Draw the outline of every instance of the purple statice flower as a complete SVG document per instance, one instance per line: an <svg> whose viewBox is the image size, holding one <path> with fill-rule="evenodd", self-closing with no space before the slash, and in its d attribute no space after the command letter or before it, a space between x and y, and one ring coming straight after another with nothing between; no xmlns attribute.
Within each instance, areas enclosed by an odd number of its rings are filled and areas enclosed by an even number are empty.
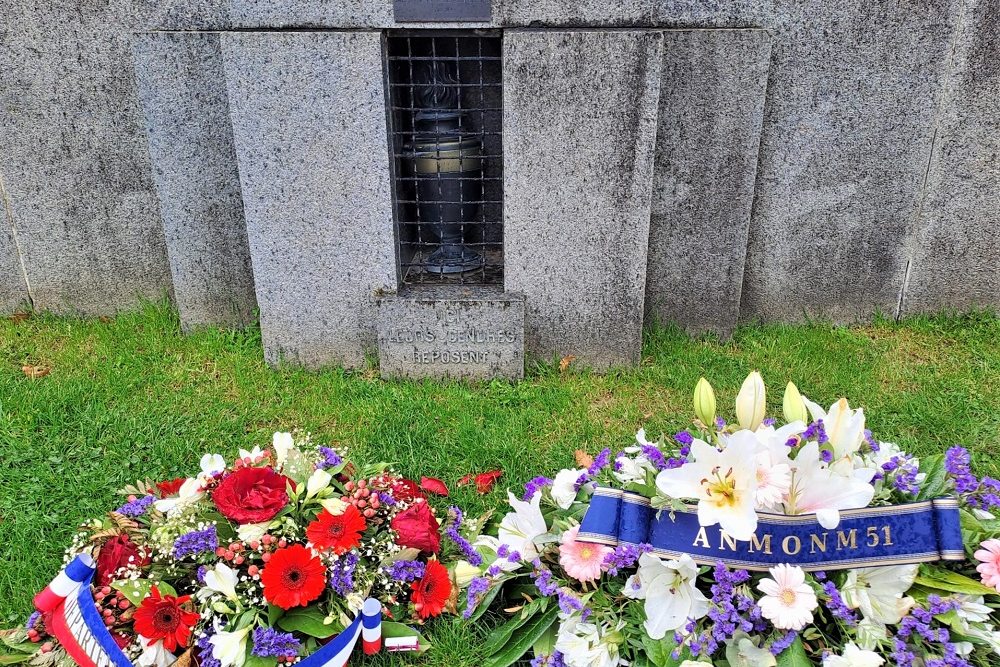
<svg viewBox="0 0 1000 667"><path fill-rule="evenodd" d="M557 588L556 593L558 597L558 605L562 613L568 615L577 612L585 611L583 602L568 590L563 588ZM589 614L584 613L584 619Z"/></svg>
<svg viewBox="0 0 1000 667"><path fill-rule="evenodd" d="M386 570L387 574L394 580L408 583L420 579L424 576L426 565L420 561L409 561L402 560L393 562Z"/></svg>
<svg viewBox="0 0 1000 667"><path fill-rule="evenodd" d="M25 630L32 630L41 618L42 614L38 611L34 611L29 617L25 625Z"/></svg>
<svg viewBox="0 0 1000 667"><path fill-rule="evenodd" d="M359 561L359 557L356 551L351 551L339 557L330 568L331 573L330 578L330 587L340 595L345 596L353 592L354 586L353 575Z"/></svg>
<svg viewBox="0 0 1000 667"><path fill-rule="evenodd" d="M536 587L543 596L549 597L559 592L560 588L556 583L552 581L552 572L541 564L540 560L536 559L532 563L534 570L529 574Z"/></svg>
<svg viewBox="0 0 1000 667"><path fill-rule="evenodd" d="M681 445L690 447L694 439L692 435L688 431L684 430L679 432L675 433L673 437L675 441Z"/></svg>
<svg viewBox="0 0 1000 667"><path fill-rule="evenodd" d="M221 661L213 656L213 645L209 642L214 633L209 629L197 640L196 645L198 649L198 662L201 667L221 667Z"/></svg>
<svg viewBox="0 0 1000 667"><path fill-rule="evenodd" d="M537 476L525 484L525 493L522 499L526 502L529 501L544 488L549 486L553 483L553 479L542 476Z"/></svg>
<svg viewBox="0 0 1000 667"><path fill-rule="evenodd" d="M847 605L843 599L840 592L832 581L824 581L822 585L823 590L830 599L826 606L833 616L843 621L848 625L852 627L856 625L858 620L855 614ZM822 580L818 575L816 578Z"/></svg>
<svg viewBox="0 0 1000 667"><path fill-rule="evenodd" d="M926 667L970 667L972 666L958 655L956 643L951 642L950 632L944 627L932 627L934 617L956 609L961 605L955 600L945 600L933 594L928 597L928 608L914 607L910 612L899 624L893 642L893 656L895 663L901 667L913 667L916 663L916 654L910 650L910 640L919 638L929 645L940 644L940 647L929 647L933 653L942 653L944 657L925 660Z"/></svg>
<svg viewBox="0 0 1000 667"><path fill-rule="evenodd" d="M395 498L389 493L383 491L379 491L378 496L382 504L388 506L395 506L396 502Z"/></svg>
<svg viewBox="0 0 1000 667"><path fill-rule="evenodd" d="M608 448L604 448L594 459L593 463L588 468L586 472L587 476L591 479L597 475L611 463L611 450Z"/></svg>
<svg viewBox="0 0 1000 667"><path fill-rule="evenodd" d="M765 427L769 427L773 426L776 422L776 419L771 417L767 417L762 420L761 425Z"/></svg>
<svg viewBox="0 0 1000 667"><path fill-rule="evenodd" d="M785 445L790 448L799 445L800 439L796 436L792 436L786 440Z"/></svg>
<svg viewBox="0 0 1000 667"><path fill-rule="evenodd" d="M642 455L658 470L662 470L668 468L668 462L665 458L662 452L657 446L649 444L650 445L642 445L641 448Z"/></svg>
<svg viewBox="0 0 1000 667"><path fill-rule="evenodd" d="M173 557L178 560L182 559L188 556L196 556L208 552L214 552L217 548L219 544L215 525L212 525L207 528L186 533L180 536L175 540L172 551Z"/></svg>
<svg viewBox="0 0 1000 667"><path fill-rule="evenodd" d="M459 507L452 506L449 511L454 517L454 521L451 524L445 531L445 535L455 543L460 549L468 562L472 565L477 567L482 564L482 556L475 549L459 532L463 519L463 514Z"/></svg>
<svg viewBox="0 0 1000 667"><path fill-rule="evenodd" d="M979 489L981 483L971 471L971 457L969 451L960 446L953 446L947 450L945 461L946 472L953 478L957 493L964 494L973 493Z"/></svg>
<svg viewBox="0 0 1000 667"><path fill-rule="evenodd" d="M621 544L606 556L602 564L607 573L613 576L617 575L620 570L630 568L634 566L642 554L650 552L653 548L648 544L637 545L629 544Z"/></svg>
<svg viewBox="0 0 1000 667"><path fill-rule="evenodd" d="M810 440L815 438L820 445L824 444L830 440L826 432L823 420L819 419L810 424L802 434L802 438L805 440Z"/></svg>
<svg viewBox="0 0 1000 667"><path fill-rule="evenodd" d="M832 450L824 448L820 450L819 454L822 461L826 463L830 463L833 459L833 454Z"/></svg>
<svg viewBox="0 0 1000 667"><path fill-rule="evenodd" d="M967 496L967 501L971 506L986 510L991 510L1000 507L1000 481L987 477L983 477L980 481L980 486L976 494Z"/></svg>
<svg viewBox="0 0 1000 667"><path fill-rule="evenodd" d="M562 653L556 650L550 655L544 654L536 656L530 663L530 667L566 667Z"/></svg>
<svg viewBox="0 0 1000 667"><path fill-rule="evenodd" d="M143 516L156 499L153 495L147 495L126 503L114 511L124 516L133 518Z"/></svg>
<svg viewBox="0 0 1000 667"><path fill-rule="evenodd" d="M876 452L880 451L880 446L878 442L874 437L870 429L864 429L864 439L868 444L872 452Z"/></svg>
<svg viewBox="0 0 1000 667"><path fill-rule="evenodd" d="M777 656L790 646L794 642L798 635L797 631L788 631L781 637L773 641L769 649L770 653L775 656Z"/></svg>
<svg viewBox="0 0 1000 667"><path fill-rule="evenodd" d="M894 473L892 481L895 488L901 492L916 495L919 491L919 485L917 481L917 476L919 472L919 466L912 456L901 454L893 457L881 466L884 473Z"/></svg>
<svg viewBox="0 0 1000 667"><path fill-rule="evenodd" d="M467 605L462 618L469 619L490 588L491 583L489 577L476 577L470 583L467 590Z"/></svg>
<svg viewBox="0 0 1000 667"><path fill-rule="evenodd" d="M196 579L199 584L205 585L205 576L209 568L205 565L200 565L196 572Z"/></svg>
<svg viewBox="0 0 1000 667"><path fill-rule="evenodd" d="M711 588L712 597L708 617L711 622L706 630L700 633L694 634L697 623L692 620L688 625L686 637L678 633L676 637L678 643L686 642L690 651L695 654L712 655L739 631L750 633L764 631L767 627L760 610L753 598L743 593L739 588L751 578L746 570L730 570L722 563L718 563L714 570L714 583Z"/></svg>
<svg viewBox="0 0 1000 667"><path fill-rule="evenodd" d="M333 449L325 446L321 446L317 448L323 459L316 465L316 469L324 469L337 467L342 464L343 460L341 456Z"/></svg>
<svg viewBox="0 0 1000 667"><path fill-rule="evenodd" d="M252 655L259 657L284 657L297 655L301 647L301 643L290 633L281 632L271 628L256 628L253 632L253 642Z"/></svg>

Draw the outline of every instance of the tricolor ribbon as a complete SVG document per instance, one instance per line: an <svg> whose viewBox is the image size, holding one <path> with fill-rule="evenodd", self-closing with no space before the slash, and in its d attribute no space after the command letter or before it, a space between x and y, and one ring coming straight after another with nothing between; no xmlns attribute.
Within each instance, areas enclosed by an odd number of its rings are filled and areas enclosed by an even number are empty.
<svg viewBox="0 0 1000 667"><path fill-rule="evenodd" d="M80 554L33 600L39 612L51 613L51 624L55 636L73 660L81 667L134 667L131 662L118 646L104 622L92 595L91 584L95 570L94 562L89 554ZM345 667L360 637L365 655L377 654L381 647L381 603L372 597L364 601L361 612L349 626L314 653L300 662L299 667Z"/></svg>
<svg viewBox="0 0 1000 667"><path fill-rule="evenodd" d="M718 525L700 526L695 506L676 511L652 509L648 497L600 486L594 493L578 534L578 539L613 546L620 544L650 545L655 555L673 559L687 554L697 563L710 565L721 562L733 567L751 570L765 570L779 563L796 565L808 570L829 570L927 562L939 560L963 560L965 556L957 499L939 498L927 501L888 506L842 510L840 523L833 529L824 529L813 514L791 516L758 512L758 527L750 541L737 541L725 534Z"/></svg>

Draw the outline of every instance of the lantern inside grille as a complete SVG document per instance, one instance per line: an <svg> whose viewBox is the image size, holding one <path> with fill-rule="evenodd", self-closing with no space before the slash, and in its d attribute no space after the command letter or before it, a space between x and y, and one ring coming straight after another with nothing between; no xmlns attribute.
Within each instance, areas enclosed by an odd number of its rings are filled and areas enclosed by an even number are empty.
<svg viewBox="0 0 1000 667"><path fill-rule="evenodd" d="M387 36L386 63L394 176L398 266L402 285L431 285L454 284L479 285L503 284L502 182L502 104L500 34L492 31L392 31Z"/></svg>

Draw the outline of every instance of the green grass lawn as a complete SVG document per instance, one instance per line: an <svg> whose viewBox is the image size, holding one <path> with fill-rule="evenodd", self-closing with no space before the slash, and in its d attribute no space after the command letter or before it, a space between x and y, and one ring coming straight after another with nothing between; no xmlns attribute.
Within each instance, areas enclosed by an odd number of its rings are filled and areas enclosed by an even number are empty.
<svg viewBox="0 0 1000 667"><path fill-rule="evenodd" d="M374 368L362 372L271 370L263 364L259 332L206 331L182 336L175 311L164 305L150 305L140 312L102 321L45 316L0 320L0 626L13 626L28 616L32 597L58 570L63 549L78 522L119 505L114 490L139 478L169 479L198 469L199 455L208 450L234 455L237 448L269 444L272 431L302 427L319 439L348 446L358 458L393 461L404 474L441 476L455 491L452 499L475 512L503 503L505 487L515 489L532 476L572 465L574 448L591 451L627 445L641 425L654 434L679 430L689 422L692 388L702 374L716 385L721 413L732 416L732 401L746 373L759 368L768 384L773 412L780 411L781 390L791 378L808 397L826 406L842 395L864 408L874 434L918 453L936 452L956 442L969 446L982 473L1000 473L1000 320L990 315L930 318L852 328L772 325L740 328L730 341L694 340L671 328L647 332L641 367L600 376L546 365L531 366L523 383L442 384L427 382L383 382ZM432 666L476 664L476 636L459 624L444 620L429 627L435 648L423 662ZM495 468L506 472L494 491L484 498L454 484L463 475ZM49 367L49 375L31 380L21 366Z"/></svg>

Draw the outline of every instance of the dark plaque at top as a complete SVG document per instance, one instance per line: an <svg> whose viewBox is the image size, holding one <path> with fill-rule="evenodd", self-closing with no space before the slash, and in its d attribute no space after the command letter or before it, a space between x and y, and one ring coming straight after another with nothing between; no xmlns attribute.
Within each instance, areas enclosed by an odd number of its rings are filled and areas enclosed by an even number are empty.
<svg viewBox="0 0 1000 667"><path fill-rule="evenodd" d="M396 22L440 22L463 21L490 22L492 19L491 0L394 0L394 16Z"/></svg>

